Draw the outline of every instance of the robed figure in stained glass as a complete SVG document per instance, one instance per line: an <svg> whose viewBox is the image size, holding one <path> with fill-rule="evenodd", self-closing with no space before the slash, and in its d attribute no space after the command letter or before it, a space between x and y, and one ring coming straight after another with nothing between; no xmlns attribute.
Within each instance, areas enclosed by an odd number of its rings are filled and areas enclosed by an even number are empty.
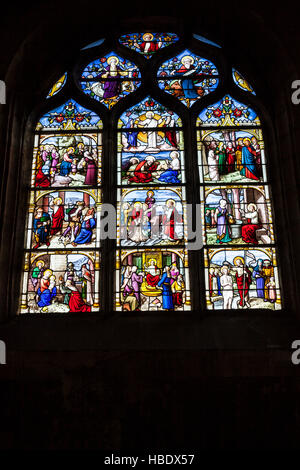
<svg viewBox="0 0 300 470"><path fill-rule="evenodd" d="M243 145L242 152L242 165L243 167L241 171L241 175L246 177L250 179L257 180L259 179L257 175L257 168L255 160L256 155L256 151L252 147L250 139L246 138L243 141L244 147Z"/></svg>

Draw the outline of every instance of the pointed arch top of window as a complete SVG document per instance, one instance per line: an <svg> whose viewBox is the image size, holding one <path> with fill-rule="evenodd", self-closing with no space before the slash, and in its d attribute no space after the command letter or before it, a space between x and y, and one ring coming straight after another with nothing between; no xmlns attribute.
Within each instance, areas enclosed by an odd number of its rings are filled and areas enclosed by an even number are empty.
<svg viewBox="0 0 300 470"><path fill-rule="evenodd" d="M259 117L255 111L247 105L239 102L229 95L225 95L224 98L202 110L197 119L197 125L204 127L213 126L221 127L232 126L259 126L261 125Z"/></svg>
<svg viewBox="0 0 300 470"><path fill-rule="evenodd" d="M219 74L216 66L209 60L198 56L192 52L186 49L179 54L164 62L158 70L157 76L159 87L164 91L176 97L188 107L205 95L209 94L217 88L219 81L218 76Z"/></svg>
<svg viewBox="0 0 300 470"><path fill-rule="evenodd" d="M165 126L176 127L182 127L182 122L180 117L175 112L170 110L149 96L126 111L120 116L118 123L118 128L139 127L161 127Z"/></svg>
<svg viewBox="0 0 300 470"><path fill-rule="evenodd" d="M65 85L67 78L67 72L65 72L65 74L60 77L57 81L51 88L49 92L46 97L47 99L55 95L59 92L60 92L64 85Z"/></svg>
<svg viewBox="0 0 300 470"><path fill-rule="evenodd" d="M124 35L119 38L119 41L122 45L134 50L134 51L138 52L148 59L152 57L158 50L173 44L179 40L179 38L176 34L172 33L165 33L146 32L142 33L129 33Z"/></svg>
<svg viewBox="0 0 300 470"><path fill-rule="evenodd" d="M223 47L218 44L202 36L197 34L193 34L193 37L198 40L200 41L208 44L218 48L222 48Z"/></svg>
<svg viewBox="0 0 300 470"><path fill-rule="evenodd" d="M101 129L103 125L99 116L93 111L86 109L74 100L70 99L62 105L52 110L47 112L40 118L36 128L37 131L44 130L94 130Z"/></svg>
<svg viewBox="0 0 300 470"><path fill-rule="evenodd" d="M134 91L140 86L141 80L141 76L139 68L131 61L123 58L112 51L102 57L96 59L88 64L83 70L81 78L81 86L84 92L94 99L103 103L106 107L110 108L115 105L118 101Z"/></svg>
<svg viewBox="0 0 300 470"><path fill-rule="evenodd" d="M253 88L249 82L243 76L243 75L234 68L232 68L232 76L235 84L244 91L247 91L253 94L253 95L257 95L256 94Z"/></svg>

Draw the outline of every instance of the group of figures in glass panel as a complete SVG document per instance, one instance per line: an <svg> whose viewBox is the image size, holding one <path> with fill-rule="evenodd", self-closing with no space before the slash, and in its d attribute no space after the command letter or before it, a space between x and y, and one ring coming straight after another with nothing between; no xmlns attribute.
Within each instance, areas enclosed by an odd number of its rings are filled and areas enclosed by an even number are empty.
<svg viewBox="0 0 300 470"><path fill-rule="evenodd" d="M119 133L118 152L119 164L118 183L123 185L146 184L177 184L183 182L183 137L180 128L182 126L180 118L173 112L168 110L149 97L137 105L131 108L119 118L119 127L124 131Z"/></svg>
<svg viewBox="0 0 300 470"><path fill-rule="evenodd" d="M87 312L99 310L100 260L100 233L102 133L102 121L96 113L71 99L44 114L37 123L25 241L25 264L21 300L21 312ZM177 113L148 96L121 113L116 131L117 147L117 179L115 308L124 312L157 311L185 311L191 309L189 269L187 245L188 241L185 162L183 122ZM208 309L281 308L275 241L263 138L259 117L254 109L227 94L223 98L202 109L196 121L196 128L200 189L200 206L198 210L202 223L202 237L204 245L205 296ZM213 62L184 48L161 63L157 70L156 83L158 88L178 100L188 108L204 96L216 90L219 84L219 71ZM109 52L97 57L82 68L79 80L82 92L111 110L119 101L138 89L142 83L142 72L131 59L123 58L121 53ZM127 48L148 60L165 48L176 44L180 39L175 33L127 33L119 38L118 50ZM232 83L244 92L255 95L252 86L234 67L231 72ZM64 87L70 75L67 71L53 86L46 97L50 99Z"/></svg>
<svg viewBox="0 0 300 470"><path fill-rule="evenodd" d="M100 134L97 142L97 134L89 134L85 133L80 135L70 134L40 135L40 144L36 158L36 168L33 176L34 180L34 186L37 188L60 187L65 187L96 186L100 181L100 173L101 167L100 163L101 143L101 138Z"/></svg>
<svg viewBox="0 0 300 470"><path fill-rule="evenodd" d="M77 191L67 191L64 190L56 192L43 191L32 193L32 201L34 205L33 222L31 228L28 220L28 236L31 241L30 246L33 250L49 248L53 249L66 248L70 248L78 246L82 248L95 246L96 233L96 209L97 191L93 190L89 192Z"/></svg>
<svg viewBox="0 0 300 470"><path fill-rule="evenodd" d="M117 308L122 308L123 311L161 311L190 310L189 277L187 259L187 252L183 249L156 249L158 250L122 251L119 253L121 266L117 273L120 286L120 291L116 293L117 303Z"/></svg>
<svg viewBox="0 0 300 470"><path fill-rule="evenodd" d="M99 306L99 293L95 287L99 279L95 261L98 256L96 252L81 252L74 251L67 253L62 253L58 251L52 251L42 252L33 252L30 257L25 298L27 310L31 313L61 313L70 312L74 313L83 312L89 312Z"/></svg>
<svg viewBox="0 0 300 470"><path fill-rule="evenodd" d="M219 309L233 309L264 308L275 309L275 303L280 301L280 297L278 275L275 249L271 248L239 249L228 248L226 249L213 249L205 250L206 262L206 295L208 308Z"/></svg>
<svg viewBox="0 0 300 470"><path fill-rule="evenodd" d="M100 253L96 250L100 245L97 229L97 211L101 204L100 176L101 164L101 132L102 122L95 113L81 106L72 99L54 110L46 113L37 124L32 169L31 191L29 197L29 207L26 224L25 255L25 270L22 289L21 311L45 313L56 312L88 312L99 309L99 273Z"/></svg>
<svg viewBox="0 0 300 470"><path fill-rule="evenodd" d="M184 182L183 146L182 123L177 114L169 110L151 98L148 97L121 115L119 122L118 159L118 182L120 186L118 196L119 203L118 214L118 245L124 247L155 247L155 250L151 249L118 253L120 267L118 271L117 296L117 308L128 311L186 310L190 308L189 293L187 286L188 280L187 259L184 249L186 241L184 208L185 204L185 187L180 185ZM172 246L178 248L167 249Z"/></svg>

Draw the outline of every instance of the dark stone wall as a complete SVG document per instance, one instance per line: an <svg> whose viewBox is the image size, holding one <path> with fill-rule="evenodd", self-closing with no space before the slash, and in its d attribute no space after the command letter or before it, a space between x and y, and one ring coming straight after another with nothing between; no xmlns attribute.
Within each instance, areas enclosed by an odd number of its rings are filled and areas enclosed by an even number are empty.
<svg viewBox="0 0 300 470"><path fill-rule="evenodd" d="M43 352L37 354L32 352L8 354L8 365L0 381L1 417L1 449L42 450L90 450L99 449L113 453L134 451L142 453L151 450L182 452L187 449L196 454L204 450L286 450L299 449L300 379L286 352L278 351L272 353L221 351L188 352L180 351L144 351L126 352L117 351L87 352Z"/></svg>
<svg viewBox="0 0 300 470"><path fill-rule="evenodd" d="M246 5L236 2L215 2L210 5L190 4L177 11L172 3L152 2L146 5L136 2L113 4L92 1L85 5L83 14L78 3L52 1L24 3L16 10L13 3L4 4L0 20L0 79L6 80L8 96L7 104L0 107L1 188L0 267L0 338L7 343L7 365L0 365L0 449L100 449L104 450L155 449L298 449L300 440L299 394L300 388L299 367L291 365L291 342L299 337L299 190L300 107L291 103L291 82L300 78L300 37L296 2L286 2L281 9L272 2L254 1ZM43 99L53 82L77 56L80 47L126 25L132 30L141 26L194 31L222 44L227 57L255 84L265 126L266 145L272 155L271 179L284 301L283 312L235 313L221 316L193 313L184 317L160 315L154 318L124 317L106 311L98 317L58 317L16 318L16 294L19 288L23 242L22 221L26 173L33 143L31 130Z"/></svg>

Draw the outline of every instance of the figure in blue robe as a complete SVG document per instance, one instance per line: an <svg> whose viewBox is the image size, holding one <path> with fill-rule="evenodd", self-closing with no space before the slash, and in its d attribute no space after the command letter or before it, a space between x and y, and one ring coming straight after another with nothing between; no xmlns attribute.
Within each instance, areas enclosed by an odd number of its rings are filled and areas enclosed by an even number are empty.
<svg viewBox="0 0 300 470"><path fill-rule="evenodd" d="M172 293L171 288L171 283L172 279L168 274L169 270L165 272L164 272L161 279L160 280L157 285L158 287L162 287L162 293L163 309L174 309Z"/></svg>
<svg viewBox="0 0 300 470"><path fill-rule="evenodd" d="M138 132L136 131L128 131L127 133L126 131L126 136L128 144L128 147L136 147L137 145L137 140ZM131 120L126 124L126 128L128 128L130 129L132 125L132 120Z"/></svg>
<svg viewBox="0 0 300 470"><path fill-rule="evenodd" d="M162 173L158 179L159 181L167 183L181 183L180 179L178 177L179 171L177 170L168 169Z"/></svg>
<svg viewBox="0 0 300 470"><path fill-rule="evenodd" d="M92 236L93 232L92 231L95 226L96 226L96 222L94 218L90 218L88 219L83 221L81 226L81 230L79 234L77 236L74 241L74 244L81 244L90 243L91 241Z"/></svg>
<svg viewBox="0 0 300 470"><path fill-rule="evenodd" d="M37 245L34 246L34 249L38 248L40 245L46 243L48 247L50 245L49 240L51 220L50 216L47 212L43 212L42 209L38 209L33 224L33 230L37 244Z"/></svg>
<svg viewBox="0 0 300 470"><path fill-rule="evenodd" d="M250 179L258 180L257 173L257 168L255 159L256 153L252 146L251 147L250 142L249 140L249 144L250 145L246 144L242 148L242 162L241 162L243 167L240 172L241 175L246 177ZM246 139L244 140L248 140L250 139Z"/></svg>
<svg viewBox="0 0 300 470"><path fill-rule="evenodd" d="M256 287L257 295L258 298L264 298L265 278L264 280L263 273L263 261L262 259L258 259L257 264L254 268L252 274L252 278L255 279L256 283Z"/></svg>
<svg viewBox="0 0 300 470"><path fill-rule="evenodd" d="M54 286L52 290L52 293L49 289L45 289L42 293L40 288L38 288L37 293L39 297L38 306L41 307L49 306L51 303L52 299L56 296L57 292L57 290L55 286Z"/></svg>
<svg viewBox="0 0 300 470"><path fill-rule="evenodd" d="M72 166L71 162L63 161L62 161L60 165L60 173L58 173L62 176L68 176L71 171L72 167Z"/></svg>

